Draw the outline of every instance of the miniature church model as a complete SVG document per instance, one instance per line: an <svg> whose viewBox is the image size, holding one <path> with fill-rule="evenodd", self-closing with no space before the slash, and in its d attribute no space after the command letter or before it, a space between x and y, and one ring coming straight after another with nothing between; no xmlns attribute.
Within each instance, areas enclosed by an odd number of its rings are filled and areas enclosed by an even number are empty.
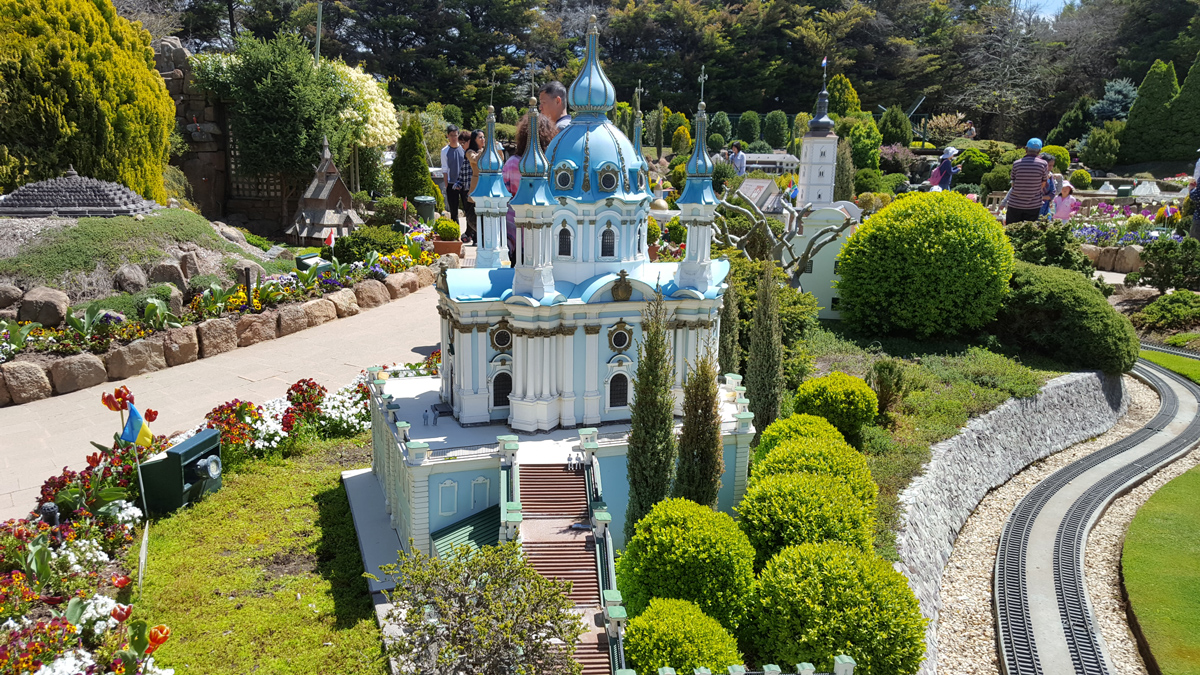
<svg viewBox="0 0 1200 675"><path fill-rule="evenodd" d="M482 221L482 243L475 268L446 270L437 283L443 355L442 398L461 425L507 422L515 431L529 432L628 420L642 312L659 289L670 308L677 401L682 401L681 384L689 363L715 344L728 261L710 259L711 226L717 201L712 186L713 164L699 141L687 165L689 180L677 203L688 232L686 259L678 263L651 263L647 256L647 221L652 194L648 191L648 167L640 151L642 119L638 112L632 143L606 116L615 104L615 89L600 67L595 23L588 31L585 64L567 95L574 118L543 150L535 141L520 162L521 178L517 194L510 195L503 184L493 111L487 117L487 149L479 164L480 178L473 195ZM515 213L516 237L515 265L501 266L508 256L504 214L510 205ZM696 120L696 139L706 138L706 116L702 102ZM530 99L531 139L538 139L536 100Z"/></svg>
<svg viewBox="0 0 1200 675"><path fill-rule="evenodd" d="M824 89L820 92L814 118L809 123L809 130L803 138L798 177L798 190L796 203L801 205L811 203L815 209L831 205L834 200L834 183L838 138L834 131L835 124L828 116L828 92Z"/></svg>
<svg viewBox="0 0 1200 675"><path fill-rule="evenodd" d="M301 197L293 222L285 232L296 245L318 246L331 243L336 239L346 235L364 223L353 207L351 194L332 159L327 138L325 138L322 151L321 162L312 181Z"/></svg>

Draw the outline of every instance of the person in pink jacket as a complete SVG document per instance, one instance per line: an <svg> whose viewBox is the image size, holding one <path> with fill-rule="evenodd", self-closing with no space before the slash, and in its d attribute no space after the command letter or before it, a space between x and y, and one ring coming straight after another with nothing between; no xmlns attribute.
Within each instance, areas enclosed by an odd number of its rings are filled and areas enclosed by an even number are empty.
<svg viewBox="0 0 1200 675"><path fill-rule="evenodd" d="M1071 184L1064 181L1059 194L1053 199L1053 219L1065 222L1069 220L1078 213L1081 207L1082 203L1077 199L1072 196L1074 187Z"/></svg>

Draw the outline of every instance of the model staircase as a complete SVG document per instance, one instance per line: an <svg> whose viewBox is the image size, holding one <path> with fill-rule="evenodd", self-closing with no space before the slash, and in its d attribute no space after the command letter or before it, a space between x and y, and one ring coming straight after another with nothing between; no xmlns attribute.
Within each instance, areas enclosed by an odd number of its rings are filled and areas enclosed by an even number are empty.
<svg viewBox="0 0 1200 675"><path fill-rule="evenodd" d="M522 527L522 546L526 557L534 568L546 578L572 581L571 599L587 620L589 630L582 634L576 646L575 659L581 664L583 675L608 675L612 672L607 635L597 621L601 598L596 558L596 542L589 525L589 501L586 477L583 469L571 469L562 464L556 465L522 464L520 468L520 501L524 523Z"/></svg>

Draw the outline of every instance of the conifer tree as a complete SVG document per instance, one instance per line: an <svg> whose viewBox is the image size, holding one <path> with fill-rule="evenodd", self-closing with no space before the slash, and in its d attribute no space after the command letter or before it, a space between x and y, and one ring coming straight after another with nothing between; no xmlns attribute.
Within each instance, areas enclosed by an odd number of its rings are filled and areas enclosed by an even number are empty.
<svg viewBox="0 0 1200 675"><path fill-rule="evenodd" d="M711 351L706 351L691 368L684 385L683 421L678 446L679 460L674 495L715 509L724 466L716 368Z"/></svg>
<svg viewBox="0 0 1200 675"><path fill-rule="evenodd" d="M719 134L726 139L730 139L732 134L732 127L727 114L723 111L718 111L711 119L708 126L709 133Z"/></svg>
<svg viewBox="0 0 1200 675"><path fill-rule="evenodd" d="M674 396L672 389L674 378L673 360L667 330L668 309L660 289L643 313L641 339L638 346L637 370L634 380L634 399L631 405L631 428L628 441L627 474L629 497L623 532L632 533L637 522L658 502L670 496L676 465L676 448L674 434Z"/></svg>
<svg viewBox="0 0 1200 675"><path fill-rule="evenodd" d="M751 110L743 113L740 117L738 123L738 135L741 141L745 144L749 144L759 140L761 131L760 118L757 112Z"/></svg>
<svg viewBox="0 0 1200 675"><path fill-rule="evenodd" d="M1091 108L1096 102L1087 96L1083 96L1077 100L1075 104L1063 114L1057 126L1047 135L1046 140L1047 144L1065 145L1071 140L1078 140L1088 133L1092 127L1092 121Z"/></svg>
<svg viewBox="0 0 1200 675"><path fill-rule="evenodd" d="M740 374L741 354L739 339L740 325L740 302L737 294L736 285L731 281L723 297L723 305L721 311L718 358L721 374Z"/></svg>
<svg viewBox="0 0 1200 675"><path fill-rule="evenodd" d="M853 160L853 154L851 145L847 139L839 139L837 147L835 172L834 201L846 201L854 198L854 188L853 181L856 170Z"/></svg>
<svg viewBox="0 0 1200 675"><path fill-rule="evenodd" d="M912 143L913 135L911 123L908 117L900 106L892 106L881 116L878 128L882 136L881 145L899 144L906 148Z"/></svg>
<svg viewBox="0 0 1200 675"><path fill-rule="evenodd" d="M656 130L656 140L655 142L657 154L656 156L659 160L663 158L663 131L665 127L664 108L662 101L660 100L657 107Z"/></svg>
<svg viewBox="0 0 1200 675"><path fill-rule="evenodd" d="M829 95L828 112L835 113L840 116L845 116L850 113L860 112L860 101L856 91L848 78L843 74L839 73L830 79L827 89Z"/></svg>
<svg viewBox="0 0 1200 675"><path fill-rule="evenodd" d="M1169 107L1170 103L1180 92L1173 63L1156 60L1138 90L1138 94L1129 113L1127 124L1120 138L1120 164L1130 164L1161 159L1162 148L1173 128Z"/></svg>
<svg viewBox="0 0 1200 675"><path fill-rule="evenodd" d="M1164 159L1188 160L1193 161L1197 159L1197 148L1200 148L1200 55L1198 55L1183 83L1179 93L1170 105L1169 113L1172 124L1171 143L1171 152Z"/></svg>
<svg viewBox="0 0 1200 675"><path fill-rule="evenodd" d="M418 120L414 117L397 144L397 151L393 166L393 189L394 195L411 201L415 196L431 196L436 198L438 211L443 209L441 193L432 179L425 159L426 155L423 131Z"/></svg>
<svg viewBox="0 0 1200 675"><path fill-rule="evenodd" d="M782 394L783 366L783 349L775 275L774 261L764 261L757 292L753 324L751 330L751 344L747 362L745 379L750 411L755 414L753 422L757 431L756 437L777 418Z"/></svg>
<svg viewBox="0 0 1200 675"><path fill-rule="evenodd" d="M764 123L762 134L764 139L773 149L785 147L788 141L788 134L789 128L787 115L781 110L776 110L767 114Z"/></svg>

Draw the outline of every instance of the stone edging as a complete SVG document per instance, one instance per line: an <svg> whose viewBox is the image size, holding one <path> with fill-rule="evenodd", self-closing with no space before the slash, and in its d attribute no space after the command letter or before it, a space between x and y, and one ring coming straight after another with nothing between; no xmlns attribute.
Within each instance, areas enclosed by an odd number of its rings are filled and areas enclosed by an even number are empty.
<svg viewBox="0 0 1200 675"><path fill-rule="evenodd" d="M937 623L941 606L940 589L943 572L958 534L985 495L1033 462L1109 430L1126 411L1130 400L1120 377L1091 372L1066 374L1047 383L1039 394L1029 399L1010 399L995 410L973 419L955 436L931 447L931 457L924 470L898 497L903 509L896 541L900 561L893 566L907 578L928 621L925 633L926 652L920 675L937 674Z"/></svg>
<svg viewBox="0 0 1200 675"><path fill-rule="evenodd" d="M119 348L101 357L87 352L52 361L47 367L32 361L10 361L0 365L0 407L34 401L191 362L287 335L337 319L358 314L363 310L377 307L433 284L437 275L436 267L417 266L406 272L388 275L385 281L363 280L351 288L343 289L303 303L295 303L261 313L210 319L201 323L161 332Z"/></svg>

